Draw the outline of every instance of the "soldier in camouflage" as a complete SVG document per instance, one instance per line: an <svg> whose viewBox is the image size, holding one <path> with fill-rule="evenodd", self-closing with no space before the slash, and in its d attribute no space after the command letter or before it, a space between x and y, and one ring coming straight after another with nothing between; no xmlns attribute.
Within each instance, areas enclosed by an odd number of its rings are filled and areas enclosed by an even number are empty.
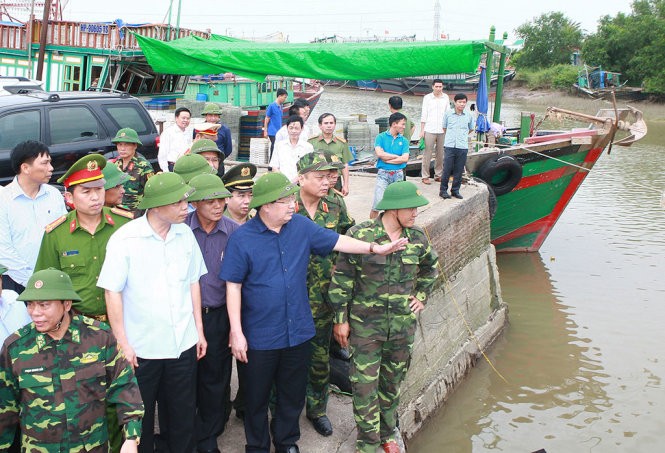
<svg viewBox="0 0 665 453"><path fill-rule="evenodd" d="M118 131L112 142L116 144L119 157L111 159L110 162L115 163L119 169L126 173L130 176L129 180L124 183L125 194L123 196L122 204L135 213L139 212L137 206L142 195L147 181L154 173L154 169L148 160L137 152L137 148L142 144L135 130L129 128L125 128Z"/></svg>
<svg viewBox="0 0 665 453"><path fill-rule="evenodd" d="M356 451L363 453L374 453L380 444L386 453L400 453L395 440L396 412L399 402L399 387L405 376L414 340L417 313L424 309L424 301L434 284L437 276L437 256L423 230L414 226L418 208L429 203L412 182L401 181L389 185L377 208L385 211L379 218L365 222L350 229L347 235L363 240L381 244L400 238L409 238L405 250L385 257L373 255L367 256L340 253L328 294L335 312L334 337L343 346L350 345L352 354L351 378L353 389L353 405L357 431Z"/></svg>
<svg viewBox="0 0 665 453"><path fill-rule="evenodd" d="M329 356L330 341L332 333L333 313L330 303L327 299L327 293L337 253L333 252L325 256L311 255L308 266L307 283L309 299L315 326L315 335L311 341L311 356L306 397L306 414L318 433L325 436L331 435L333 431L330 421L326 415L330 371ZM296 195L295 212L308 218L323 227L344 235L355 223L348 213L344 203L340 204L327 199L329 185L327 173L336 168L327 161L324 152L313 152L301 157L297 163L300 190Z"/></svg>
<svg viewBox="0 0 665 453"><path fill-rule="evenodd" d="M70 314L72 302L80 300L67 274L54 268L33 273L18 299L25 301L32 322L7 338L0 354L0 452L8 448L20 423L22 452L109 452L106 410L106 402L115 404L124 437L122 453L136 452L141 433L141 422L144 411L138 386L131 367L118 348L115 339L107 325L85 317Z"/></svg>

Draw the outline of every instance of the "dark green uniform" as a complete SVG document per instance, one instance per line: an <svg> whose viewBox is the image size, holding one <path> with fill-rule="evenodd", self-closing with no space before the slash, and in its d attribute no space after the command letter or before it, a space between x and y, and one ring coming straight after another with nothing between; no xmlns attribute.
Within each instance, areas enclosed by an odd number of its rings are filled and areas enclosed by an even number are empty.
<svg viewBox="0 0 665 453"><path fill-rule="evenodd" d="M111 235L120 227L130 220L131 214L119 209L104 207L102 211L102 219L94 234L90 234L87 230L81 228L77 220L76 211L71 212L55 221L46 227L35 267L35 271L46 269L51 267L66 272L71 278L74 289L81 297L82 301L73 303L73 308L84 315L92 317L106 315L106 308L104 290L96 286L98 277L106 255L106 245Z"/></svg>
<svg viewBox="0 0 665 453"><path fill-rule="evenodd" d="M119 158L112 159L108 162L114 163L121 170L129 175L130 179L123 184L125 191L122 202L122 205L133 211L137 211L139 200L143 193L148 179L154 174L154 170L150 162L137 152L132 158L126 167L123 167L123 161Z"/></svg>
<svg viewBox="0 0 665 453"><path fill-rule="evenodd" d="M327 406L330 368L329 361L329 352L333 321L333 311L327 296L328 290L337 253L333 252L327 256L311 255L308 267L307 283L309 299L315 326L315 335L310 342L312 350L306 397L306 414L311 420L325 415ZM313 221L321 226L343 234L356 223L349 215L343 199L332 200L327 196L320 200ZM296 212L309 218L309 214L305 208L298 192L297 196Z"/></svg>
<svg viewBox="0 0 665 453"><path fill-rule="evenodd" d="M105 402L114 403L126 438L139 438L141 433L141 421L144 411L138 386L131 367L120 351L108 326L83 316L73 316L69 327L62 340L55 340L45 333L39 333L32 323L22 328L7 339L0 355L0 451L9 448L20 418L22 452L109 452Z"/></svg>
<svg viewBox="0 0 665 453"><path fill-rule="evenodd" d="M307 141L313 145L314 151L329 151L337 155L339 159L346 164L351 161L353 157L349 149L347 142L343 139L333 135L332 140L327 143L322 134L319 135L311 138Z"/></svg>
<svg viewBox="0 0 665 453"><path fill-rule="evenodd" d="M387 256L339 254L328 295L334 309L334 323L349 322L351 331L349 339L352 355L351 379L353 390L354 417L358 428L356 451L374 453L380 444L394 440L394 429L396 425L396 410L399 403L399 387L404 378L413 344L416 325L416 315L410 310L410 296L414 296L423 302L435 282L437 275L437 256L422 229L414 227L405 229L403 235L410 240L404 250ZM382 216L351 228L347 235L365 241L381 244L391 242L383 226Z"/></svg>

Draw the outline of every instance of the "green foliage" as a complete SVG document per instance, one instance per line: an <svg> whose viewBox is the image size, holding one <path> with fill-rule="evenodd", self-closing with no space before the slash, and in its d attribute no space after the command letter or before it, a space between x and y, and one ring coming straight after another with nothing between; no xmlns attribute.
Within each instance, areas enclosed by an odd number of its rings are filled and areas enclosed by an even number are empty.
<svg viewBox="0 0 665 453"><path fill-rule="evenodd" d="M635 0L632 4L632 13L628 15L620 13L615 17L606 16L601 19L597 31L586 38L582 51L583 59L590 65L602 65L604 69L622 72L622 81L627 81L630 86L643 86L646 92L661 95L665 93L665 0Z"/></svg>
<svg viewBox="0 0 665 453"><path fill-rule="evenodd" d="M582 46L583 35L578 23L573 22L560 12L551 12L542 15L529 22L523 24L516 29L517 35L524 39L524 47L510 60L518 69L529 68L544 68L559 64L569 63L571 53Z"/></svg>
<svg viewBox="0 0 665 453"><path fill-rule="evenodd" d="M573 83L577 80L578 69L570 64L560 64L543 69L526 69L518 72L518 80L524 80L529 89L569 89Z"/></svg>

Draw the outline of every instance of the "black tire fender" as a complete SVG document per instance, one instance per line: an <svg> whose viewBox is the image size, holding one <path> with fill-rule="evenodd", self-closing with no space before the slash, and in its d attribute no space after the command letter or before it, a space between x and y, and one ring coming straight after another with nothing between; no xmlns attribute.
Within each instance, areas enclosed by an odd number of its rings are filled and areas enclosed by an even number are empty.
<svg viewBox="0 0 665 453"><path fill-rule="evenodd" d="M503 155L492 158L484 163L480 168L477 175L488 184L494 191L497 197L511 192L519 183L522 179L523 171L522 165L513 156L507 155ZM496 180L496 175L501 175L500 180Z"/></svg>
<svg viewBox="0 0 665 453"><path fill-rule="evenodd" d="M497 208L497 198L495 193L493 189L490 184L485 181L481 179L476 177L472 177L472 180L479 184L486 186L488 190L488 203L489 219L492 220L496 214Z"/></svg>

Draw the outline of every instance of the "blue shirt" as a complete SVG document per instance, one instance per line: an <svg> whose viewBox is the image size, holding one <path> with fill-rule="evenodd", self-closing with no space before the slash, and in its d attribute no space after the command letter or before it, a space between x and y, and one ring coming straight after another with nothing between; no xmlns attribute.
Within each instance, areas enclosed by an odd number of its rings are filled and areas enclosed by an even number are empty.
<svg viewBox="0 0 665 453"><path fill-rule="evenodd" d="M227 158L232 152L232 134L230 128L222 123L218 131L218 137L216 143L217 146Z"/></svg>
<svg viewBox="0 0 665 453"><path fill-rule="evenodd" d="M295 215L281 229L279 233L269 230L257 215L242 226L229 239L220 275L223 280L242 284L241 315L243 331L251 350L271 350L297 346L314 337L315 329L309 302L306 280L310 254L325 256L332 252L340 236L335 232L321 227L303 216Z"/></svg>
<svg viewBox="0 0 665 453"><path fill-rule="evenodd" d="M282 106L275 101L268 106L266 112L266 117L269 117L270 119L267 130L267 135L271 136L275 136L276 134L282 126Z"/></svg>
<svg viewBox="0 0 665 453"><path fill-rule="evenodd" d="M201 226L196 212L191 212L188 216L185 222L192 230L201 251L208 273L202 276L199 281L201 292L201 297L202 307L217 308L224 306L226 303L226 285L225 281L219 279L219 274L229 236L240 226L231 219L223 216L210 233L207 233Z"/></svg>
<svg viewBox="0 0 665 453"><path fill-rule="evenodd" d="M464 110L461 114L457 114L453 108L445 112L443 123L443 127L445 131L444 146L445 147L464 149L468 149L469 145L469 132L473 130L473 116Z"/></svg>
<svg viewBox="0 0 665 453"><path fill-rule="evenodd" d="M398 134L397 137L393 137L390 132L390 129L377 135L375 141L375 147L380 147L387 153L394 154L398 156L409 153L409 143L402 134ZM406 167L406 162L399 164L395 164L387 163L380 159L377 159L376 168L388 170L399 170Z"/></svg>

